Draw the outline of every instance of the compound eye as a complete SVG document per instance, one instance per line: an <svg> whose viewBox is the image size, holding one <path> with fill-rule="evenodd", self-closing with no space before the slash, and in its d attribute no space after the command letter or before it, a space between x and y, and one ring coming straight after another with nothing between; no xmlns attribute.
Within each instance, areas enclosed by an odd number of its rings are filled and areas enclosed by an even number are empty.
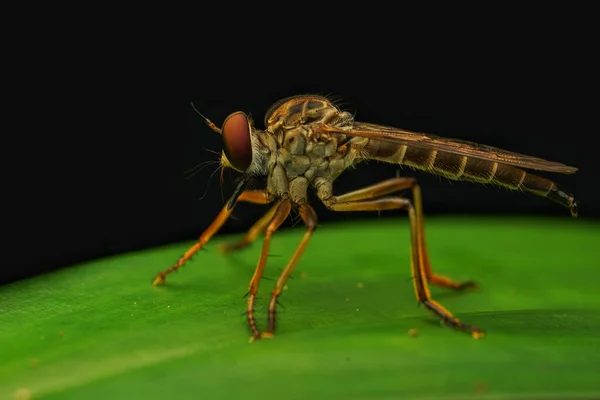
<svg viewBox="0 0 600 400"><path fill-rule="evenodd" d="M249 168L252 162L252 145L250 137L250 126L247 116L242 112L236 112L229 115L223 123L222 132L225 155L232 166L238 171L243 172Z"/></svg>

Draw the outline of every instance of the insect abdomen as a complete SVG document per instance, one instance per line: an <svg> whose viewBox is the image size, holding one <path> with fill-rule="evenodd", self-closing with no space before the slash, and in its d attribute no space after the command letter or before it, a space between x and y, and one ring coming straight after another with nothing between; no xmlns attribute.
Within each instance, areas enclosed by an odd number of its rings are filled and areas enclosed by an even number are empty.
<svg viewBox="0 0 600 400"><path fill-rule="evenodd" d="M572 195L559 188L557 184L552 181L530 173L516 167L492 161L431 149L427 149L383 141L370 140L363 149L363 155L367 158L397 164L405 165L450 179L488 184L494 184L514 190L523 190L539 196L546 197L570 209L572 214L576 214L576 204Z"/></svg>

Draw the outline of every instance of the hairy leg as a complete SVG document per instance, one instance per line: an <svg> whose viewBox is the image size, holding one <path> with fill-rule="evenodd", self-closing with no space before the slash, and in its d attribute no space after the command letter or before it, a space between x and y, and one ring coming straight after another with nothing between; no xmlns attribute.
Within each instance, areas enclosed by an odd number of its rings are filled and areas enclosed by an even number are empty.
<svg viewBox="0 0 600 400"><path fill-rule="evenodd" d="M254 315L254 308L256 296L259 286L260 281L263 275L269 251L271 237L289 215L291 211L291 201L288 199L284 199L277 207L273 217L266 228L265 237L263 241L263 245L257 266L249 285L248 295L247 320L252 334L251 341L260 338L261 334L258 329Z"/></svg>
<svg viewBox="0 0 600 400"><path fill-rule="evenodd" d="M281 293L289 277L292 273L308 244L317 225L317 216L313 208L308 204L302 204L299 208L300 214L306 226L306 231L304 235L288 263L280 275L277 281L269 304L268 315L268 327L266 332L262 334L262 338L272 338L275 330L275 321L277 300Z"/></svg>
<svg viewBox="0 0 600 400"><path fill-rule="evenodd" d="M229 200L227 204L221 211L211 225L205 230L196 243L181 256L174 265L169 268L158 273L153 282L154 287L165 283L167 275L177 271L196 253L215 235L232 213L235 206L240 201L258 204L267 204L273 201L272 196L262 189L255 191L244 191L240 193L235 193ZM238 188L240 190L241 184Z"/></svg>

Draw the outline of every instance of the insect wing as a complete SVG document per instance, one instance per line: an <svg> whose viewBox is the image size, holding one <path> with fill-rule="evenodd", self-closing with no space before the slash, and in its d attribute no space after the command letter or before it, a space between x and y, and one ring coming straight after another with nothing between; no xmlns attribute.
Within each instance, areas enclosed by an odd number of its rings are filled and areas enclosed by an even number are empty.
<svg viewBox="0 0 600 400"><path fill-rule="evenodd" d="M355 122L352 127L339 127L324 125L318 128L319 132L343 134L347 136L363 137L375 140L388 141L414 147L430 149L511 165L523 168L569 174L576 172L577 168L531 156L516 153L493 147L472 142L454 139L450 139L428 134L414 132L386 126L368 123Z"/></svg>

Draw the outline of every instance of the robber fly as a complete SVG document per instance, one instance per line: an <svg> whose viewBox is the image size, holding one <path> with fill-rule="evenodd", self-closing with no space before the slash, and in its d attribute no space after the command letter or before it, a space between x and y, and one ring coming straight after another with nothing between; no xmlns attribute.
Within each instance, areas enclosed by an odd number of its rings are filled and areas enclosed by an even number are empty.
<svg viewBox="0 0 600 400"><path fill-rule="evenodd" d="M468 332L476 339L484 335L478 327L461 322L431 296L428 284L459 290L476 285L473 281L459 282L433 272L427 255L420 185L412 177L397 177L364 188L339 195L334 195L333 182L346 169L364 160L375 160L404 165L455 180L496 184L514 190L521 190L548 198L569 209L573 217L577 217L577 204L572 195L564 191L554 182L525 171L529 169L569 174L576 172L576 168L530 156L522 155L483 145L408 131L391 127L355 121L353 115L339 108L327 98L319 95L298 95L281 100L269 107L264 120L265 130L258 130L244 112L231 113L220 128L205 117L206 122L211 129L222 135L224 148L221 157L221 166L233 168L243 174L234 192L214 221L187 252L171 267L159 273L152 284L157 285L164 283L167 275L176 271L211 239L230 216L238 202L273 205L264 216L257 221L240 241L222 246L226 252L243 249L265 232L262 249L254 274L249 285L246 314L252 340L273 337L276 326L276 306L285 284L306 248L317 225L317 215L307 201L307 192L311 187L327 208L334 211L374 211L400 209L408 211L411 239L411 269L417 300L452 327ZM291 258L277 280L268 307L268 324L265 332L260 332L255 319L255 301L267 260L272 236L291 212L292 208L296 209L306 225L306 230ZM263 190L244 190L250 179L257 176L267 177L267 187ZM412 190L412 200L391 194L405 189Z"/></svg>

